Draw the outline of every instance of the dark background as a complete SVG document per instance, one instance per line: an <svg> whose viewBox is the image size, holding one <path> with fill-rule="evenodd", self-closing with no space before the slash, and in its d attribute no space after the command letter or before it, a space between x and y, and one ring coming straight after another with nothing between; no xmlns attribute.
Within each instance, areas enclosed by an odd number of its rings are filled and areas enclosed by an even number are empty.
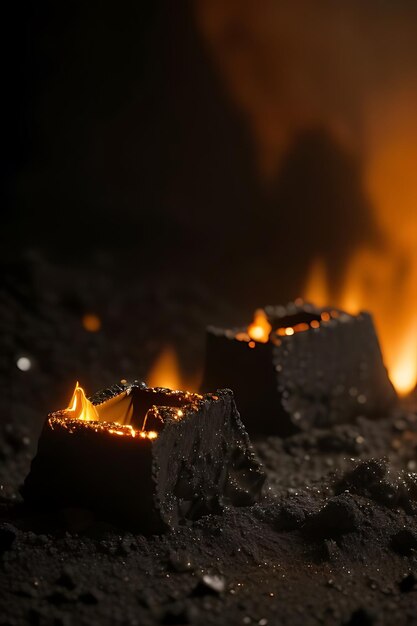
<svg viewBox="0 0 417 626"><path fill-rule="evenodd" d="M319 252L330 260L330 267L340 264L348 249L370 234L367 202L361 190L359 164L320 127L300 131L287 150L280 169L266 187L258 176L252 137L243 116L230 99L196 23L194 5L188 2L122 3L117 6L109 2L37 3L22 5L14 16L8 59L9 84L6 101L11 106L6 127L8 146L3 174L7 200L6 224L3 230L5 249L36 247L63 263L87 263L98 248L126 257L145 273L149 267L174 268L253 306L266 299L287 299L300 293L305 266Z"/></svg>

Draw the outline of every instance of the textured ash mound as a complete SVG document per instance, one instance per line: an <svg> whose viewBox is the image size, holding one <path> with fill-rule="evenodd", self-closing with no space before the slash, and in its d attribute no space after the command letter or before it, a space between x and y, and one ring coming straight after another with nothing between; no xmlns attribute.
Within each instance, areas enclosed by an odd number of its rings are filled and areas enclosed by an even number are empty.
<svg viewBox="0 0 417 626"><path fill-rule="evenodd" d="M64 510L52 515L31 513L23 508L18 489L28 470L45 412L65 404L68 380L84 376L93 390L124 376L142 377L157 351L147 332L146 319L156 300L158 313L152 320L152 333L173 333L180 343L186 336L185 362L201 355L204 326L209 315L219 319L222 307L207 309L206 304L213 301L200 287L181 300L176 284L153 287L151 280L136 291L119 285L117 304L105 318L103 333L85 334L79 320L84 310L100 312L105 290L100 280L93 280L96 268L80 282L74 273L57 277L49 267L37 270L18 282L12 280L0 303L3 358L0 439L1 518L0 533L0 624L138 624L292 624L417 624L417 483L413 472L416 468L417 420L415 411L402 409L375 422L359 417L354 424L313 431L282 439L272 437L256 443L256 450L267 471L270 490L264 501L253 507L227 510L223 516L210 516L168 534L146 538L103 523L84 510ZM29 372L19 372L14 364L21 353L31 356L34 366Z"/></svg>

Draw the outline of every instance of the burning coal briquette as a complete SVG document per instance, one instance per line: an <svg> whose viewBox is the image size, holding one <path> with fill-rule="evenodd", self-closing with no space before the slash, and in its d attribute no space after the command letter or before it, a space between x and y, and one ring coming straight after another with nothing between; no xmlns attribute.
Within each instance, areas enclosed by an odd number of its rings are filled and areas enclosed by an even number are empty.
<svg viewBox="0 0 417 626"><path fill-rule="evenodd" d="M268 306L255 312L254 323L245 328L227 330L209 327L207 333L205 371L201 390L225 386L233 389L245 425L250 435L273 434L285 436L312 426L323 427L333 424L350 422L360 415L375 416L381 415L396 402L397 397L386 371L372 318L368 313L362 312L358 315L351 315L339 310L318 308L301 300L286 306Z"/></svg>
<svg viewBox="0 0 417 626"><path fill-rule="evenodd" d="M242 506L252 504L260 498L265 477L261 466L255 457L230 390L222 390L204 395L161 388L149 388L143 383L122 383L100 392L87 399L81 387L77 385L68 409L49 414L39 440L38 450L22 489L25 502L33 507L64 508L80 507L94 511L99 517L148 533L159 532L209 513L220 513L225 505Z"/></svg>

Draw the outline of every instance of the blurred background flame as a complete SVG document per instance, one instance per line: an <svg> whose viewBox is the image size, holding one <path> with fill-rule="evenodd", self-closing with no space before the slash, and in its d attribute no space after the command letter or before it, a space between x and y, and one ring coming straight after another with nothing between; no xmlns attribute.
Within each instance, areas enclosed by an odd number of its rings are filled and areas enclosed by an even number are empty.
<svg viewBox="0 0 417 626"><path fill-rule="evenodd" d="M376 2L365 3L353 2L347 3L267 0L260 5L252 0L228 1L198 0L196 5L199 24L231 95L250 125L256 147L259 172L267 186L273 180L287 150L298 134L308 128L320 127L361 162L363 192L369 203L376 236L351 249L343 260L343 270L338 281L331 280L328 263L320 256L310 262L303 294L305 298L321 305L335 304L353 313L363 309L374 314L390 376L399 392L408 393L415 385L417 378L417 83L415 20L407 21L415 13L409 4ZM342 216L337 228L342 231L345 226Z"/></svg>
<svg viewBox="0 0 417 626"><path fill-rule="evenodd" d="M180 369L178 358L172 347L168 346L159 355L152 367L147 377L147 384L152 387L164 387L177 390L182 389L182 385Z"/></svg>
<svg viewBox="0 0 417 626"><path fill-rule="evenodd" d="M201 374L186 375L181 369L177 353L172 346L167 345L160 353L152 365L150 370L147 375L146 380L147 384L151 387L163 387L176 390L186 390L196 392L199 390Z"/></svg>

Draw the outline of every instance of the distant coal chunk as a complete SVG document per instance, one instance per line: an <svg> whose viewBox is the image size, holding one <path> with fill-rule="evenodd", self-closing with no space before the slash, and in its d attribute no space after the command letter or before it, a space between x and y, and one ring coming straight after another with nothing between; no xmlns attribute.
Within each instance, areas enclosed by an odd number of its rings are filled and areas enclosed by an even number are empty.
<svg viewBox="0 0 417 626"><path fill-rule="evenodd" d="M211 327L207 329L205 369L202 391L220 387L227 387L233 389L245 424L251 436L270 435L287 436L301 430L352 422L358 416L379 417L395 404L397 397L386 371L372 318L368 313L363 312L356 316L337 310L320 309L305 303L292 303L285 307L265 307L264 316L270 333L259 340L254 339L250 329L237 328L228 330Z"/></svg>

